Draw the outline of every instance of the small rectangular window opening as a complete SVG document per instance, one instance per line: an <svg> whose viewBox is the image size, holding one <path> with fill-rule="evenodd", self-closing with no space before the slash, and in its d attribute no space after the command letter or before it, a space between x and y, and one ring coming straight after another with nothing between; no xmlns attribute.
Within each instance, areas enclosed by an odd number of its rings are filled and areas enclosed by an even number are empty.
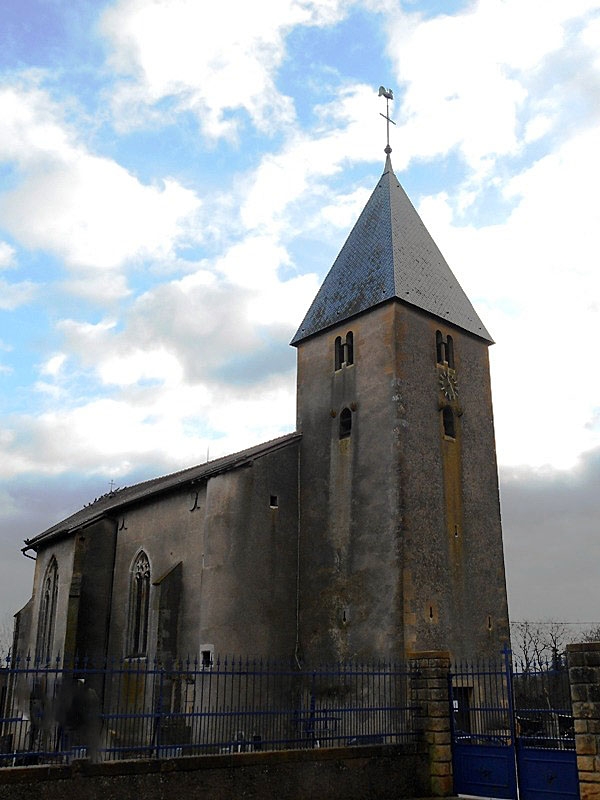
<svg viewBox="0 0 600 800"><path fill-rule="evenodd" d="M350 409L345 408L340 412L339 425L339 437L340 439L348 437L351 435L352 423L352 418Z"/></svg>
<svg viewBox="0 0 600 800"><path fill-rule="evenodd" d="M201 667L204 669L210 669L213 665L213 653L212 649L203 649L200 651L201 659Z"/></svg>
<svg viewBox="0 0 600 800"><path fill-rule="evenodd" d="M455 422L454 415L452 410L449 406L445 406L442 411L443 427L445 436L449 437L454 439L456 437Z"/></svg>
<svg viewBox="0 0 600 800"><path fill-rule="evenodd" d="M278 496L276 495L270 495L270 507L274 509L274 508L278 508Z"/></svg>

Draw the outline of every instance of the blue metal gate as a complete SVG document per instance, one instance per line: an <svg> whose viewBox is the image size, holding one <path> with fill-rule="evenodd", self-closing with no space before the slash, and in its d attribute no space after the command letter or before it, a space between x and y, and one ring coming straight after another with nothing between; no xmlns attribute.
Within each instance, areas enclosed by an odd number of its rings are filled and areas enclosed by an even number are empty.
<svg viewBox="0 0 600 800"><path fill-rule="evenodd" d="M459 665L452 670L450 681L452 749L455 793L506 800L579 800L579 789L567 671L559 665L537 670L513 672L510 651L506 650L500 663Z"/></svg>
<svg viewBox="0 0 600 800"><path fill-rule="evenodd" d="M579 800L579 788L569 682L566 667L556 658L554 663L513 672L512 678L516 728L516 761L520 796L522 800Z"/></svg>

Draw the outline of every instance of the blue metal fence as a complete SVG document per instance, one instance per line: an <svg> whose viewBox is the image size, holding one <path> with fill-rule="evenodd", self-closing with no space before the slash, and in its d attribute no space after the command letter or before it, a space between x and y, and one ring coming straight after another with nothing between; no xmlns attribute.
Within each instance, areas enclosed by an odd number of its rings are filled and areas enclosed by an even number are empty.
<svg viewBox="0 0 600 800"><path fill-rule="evenodd" d="M222 753L295 748L345 746L367 743L394 743L411 741L415 738L413 722L416 709L410 704L409 681L413 673L406 665L389 663L343 664L305 668L262 659L226 658L212 661L180 660L162 664L139 658L100 664L87 660L59 660L44 665L26 658L13 660L0 670L0 681L5 687L0 708L0 765L66 762L79 756L100 759L174 757L191 754Z"/></svg>

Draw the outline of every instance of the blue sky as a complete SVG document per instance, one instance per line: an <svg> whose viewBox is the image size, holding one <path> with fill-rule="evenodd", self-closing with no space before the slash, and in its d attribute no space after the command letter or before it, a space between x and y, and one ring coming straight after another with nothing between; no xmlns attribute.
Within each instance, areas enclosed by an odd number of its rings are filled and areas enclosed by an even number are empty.
<svg viewBox="0 0 600 800"><path fill-rule="evenodd" d="M3 4L0 56L0 523L0 613L17 609L29 598L32 565L18 553L23 541L110 488L203 461L289 431L295 424L295 355L289 341L383 168L385 131L378 85L393 87L392 159L398 176L496 341L491 357L511 610L515 618L598 619L597 482L600 459L600 385L597 368L600 293L598 280L600 85L600 2L545 2L543 16L534 0L483 0L472 2L281 0L211 4L194 0L93 2L9 2Z"/></svg>

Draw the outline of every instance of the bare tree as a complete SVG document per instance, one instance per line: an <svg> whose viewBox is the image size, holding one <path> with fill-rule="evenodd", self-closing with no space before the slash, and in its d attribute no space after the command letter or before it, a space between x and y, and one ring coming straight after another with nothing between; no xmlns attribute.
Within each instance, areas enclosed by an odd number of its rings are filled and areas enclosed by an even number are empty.
<svg viewBox="0 0 600 800"><path fill-rule="evenodd" d="M578 635L578 640L582 642L596 642L600 641L600 624L595 624L594 626L583 631Z"/></svg>
<svg viewBox="0 0 600 800"><path fill-rule="evenodd" d="M13 643L14 618L9 612L0 617L0 666L6 665L6 661L10 657Z"/></svg>
<svg viewBox="0 0 600 800"><path fill-rule="evenodd" d="M560 668L564 663L564 655L567 645L573 638L567 623L552 620L540 621L542 622L525 620L511 623L511 638L513 653L518 666L525 672Z"/></svg>

